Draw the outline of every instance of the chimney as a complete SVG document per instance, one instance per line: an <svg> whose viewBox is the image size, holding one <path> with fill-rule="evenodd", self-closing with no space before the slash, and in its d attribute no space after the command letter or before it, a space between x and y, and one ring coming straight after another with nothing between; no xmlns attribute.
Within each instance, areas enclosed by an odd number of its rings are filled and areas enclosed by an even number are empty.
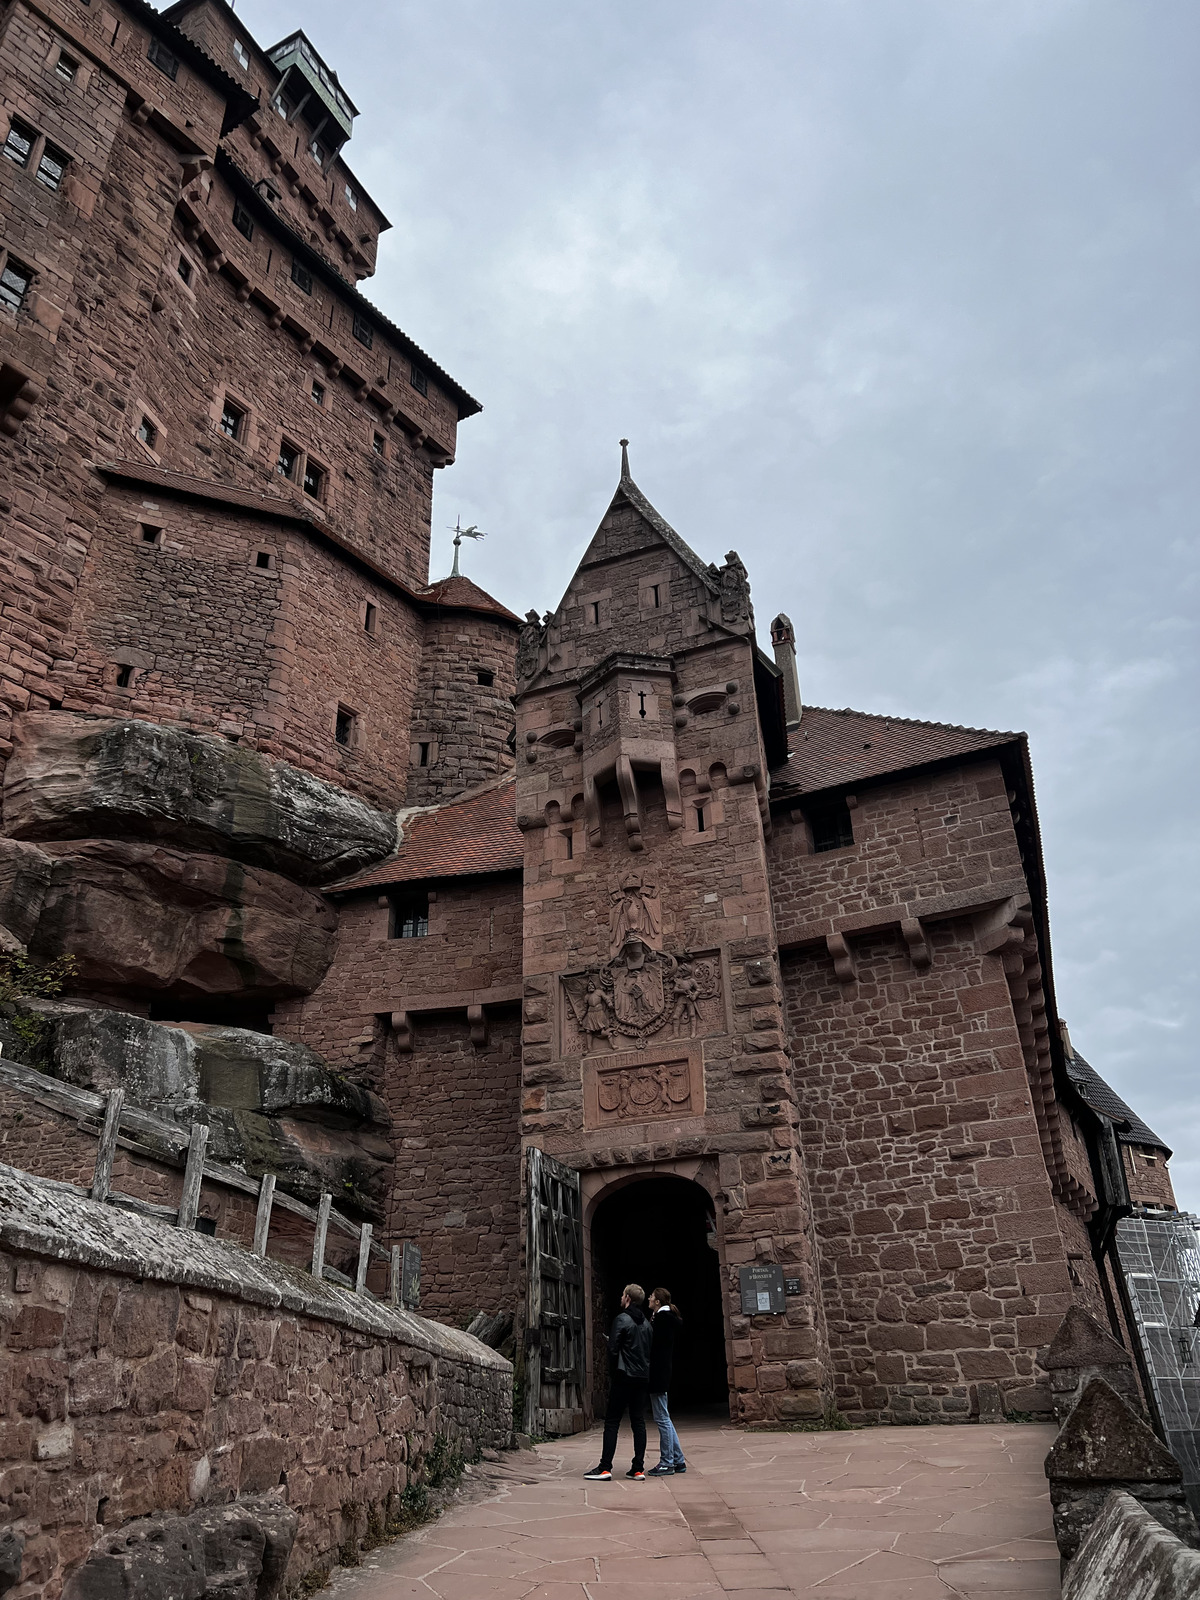
<svg viewBox="0 0 1200 1600"><path fill-rule="evenodd" d="M802 707L796 659L794 630L789 618L780 613L771 624L771 636L775 661L783 676L784 697L787 729L791 731L799 726L802 718Z"/></svg>

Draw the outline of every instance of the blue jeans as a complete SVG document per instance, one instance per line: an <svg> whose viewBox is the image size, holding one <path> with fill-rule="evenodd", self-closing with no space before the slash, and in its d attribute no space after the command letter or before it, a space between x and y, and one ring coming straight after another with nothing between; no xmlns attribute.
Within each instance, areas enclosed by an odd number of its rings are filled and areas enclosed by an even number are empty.
<svg viewBox="0 0 1200 1600"><path fill-rule="evenodd" d="M650 1401L653 1418L659 1428L660 1440L660 1462L665 1466L677 1466L686 1464L681 1445L668 1410L668 1395L664 1393L650 1394Z"/></svg>

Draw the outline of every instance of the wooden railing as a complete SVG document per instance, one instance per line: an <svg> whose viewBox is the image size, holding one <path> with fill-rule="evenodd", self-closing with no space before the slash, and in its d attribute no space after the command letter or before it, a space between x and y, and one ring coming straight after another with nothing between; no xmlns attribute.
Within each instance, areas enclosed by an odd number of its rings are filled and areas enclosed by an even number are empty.
<svg viewBox="0 0 1200 1600"><path fill-rule="evenodd" d="M311 1274L375 1298L365 1282L373 1258L388 1263L388 1302L411 1310L419 1305L420 1251L412 1242L393 1245L389 1251L374 1242L372 1224L353 1221L334 1209L331 1193L322 1193L315 1208L278 1186L276 1175L267 1172L259 1180L238 1169L207 1159L208 1125L194 1121L188 1131L142 1108L127 1104L124 1089L115 1088L102 1095L55 1079L19 1063L0 1059L0 1082L47 1108L100 1126L91 1187L30 1175L38 1183L167 1221L189 1231L196 1228L202 1184L206 1181L257 1198L252 1253L265 1257L273 1209L279 1208L314 1224ZM179 1207L171 1208L118 1192L111 1185L117 1147L184 1169ZM353 1278L325 1264L327 1236L330 1227L358 1237L357 1267ZM146 1146L144 1139L152 1139L157 1148Z"/></svg>

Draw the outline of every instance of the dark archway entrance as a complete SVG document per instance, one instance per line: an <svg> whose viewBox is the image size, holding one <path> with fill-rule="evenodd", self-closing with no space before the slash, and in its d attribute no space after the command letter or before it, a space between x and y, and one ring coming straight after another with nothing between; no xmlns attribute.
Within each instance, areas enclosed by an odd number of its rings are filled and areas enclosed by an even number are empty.
<svg viewBox="0 0 1200 1600"><path fill-rule="evenodd" d="M728 1403L727 1366L718 1256L711 1198L700 1184L677 1176L659 1175L634 1182L617 1189L600 1201L591 1222L595 1368L593 1375L593 1401L599 1413L607 1391L607 1358L601 1330L608 1330L618 1310L624 1285L639 1282L648 1293L659 1286L669 1289L683 1317L670 1392L674 1410Z"/></svg>

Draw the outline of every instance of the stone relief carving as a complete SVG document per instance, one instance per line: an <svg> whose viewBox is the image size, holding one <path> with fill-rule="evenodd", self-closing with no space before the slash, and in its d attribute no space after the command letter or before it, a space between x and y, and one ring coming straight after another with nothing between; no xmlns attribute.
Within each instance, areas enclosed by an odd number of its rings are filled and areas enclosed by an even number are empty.
<svg viewBox="0 0 1200 1600"><path fill-rule="evenodd" d="M749 623L753 626L753 612L750 595L750 588L747 570L735 550L726 554L726 564L719 569L713 563L709 569L711 576L720 584L721 592L720 600L722 619L726 624Z"/></svg>
<svg viewBox="0 0 1200 1600"><path fill-rule="evenodd" d="M611 911L610 918L612 953L618 952L630 938L637 938L658 949L661 944L661 920L657 890L655 885L631 874L624 879L619 887L610 892Z"/></svg>
<svg viewBox="0 0 1200 1600"><path fill-rule="evenodd" d="M716 998L720 991L719 959L715 953L700 955L685 951L676 956L653 948L637 934L628 934L617 953L607 962L561 978L568 1005L568 1027L573 1023L584 1054L598 1045L609 1050L644 1046L653 1036L667 1030L669 1036L693 1036L704 1022L703 1003Z"/></svg>
<svg viewBox="0 0 1200 1600"><path fill-rule="evenodd" d="M618 1122L687 1114L692 1108L692 1077L689 1061L657 1063L634 1068L618 1067L596 1072L597 1107L604 1117Z"/></svg>
<svg viewBox="0 0 1200 1600"><path fill-rule="evenodd" d="M527 614L519 636L515 670L517 681L524 681L534 677L538 667L541 647L545 636L545 630L537 611L532 609Z"/></svg>

